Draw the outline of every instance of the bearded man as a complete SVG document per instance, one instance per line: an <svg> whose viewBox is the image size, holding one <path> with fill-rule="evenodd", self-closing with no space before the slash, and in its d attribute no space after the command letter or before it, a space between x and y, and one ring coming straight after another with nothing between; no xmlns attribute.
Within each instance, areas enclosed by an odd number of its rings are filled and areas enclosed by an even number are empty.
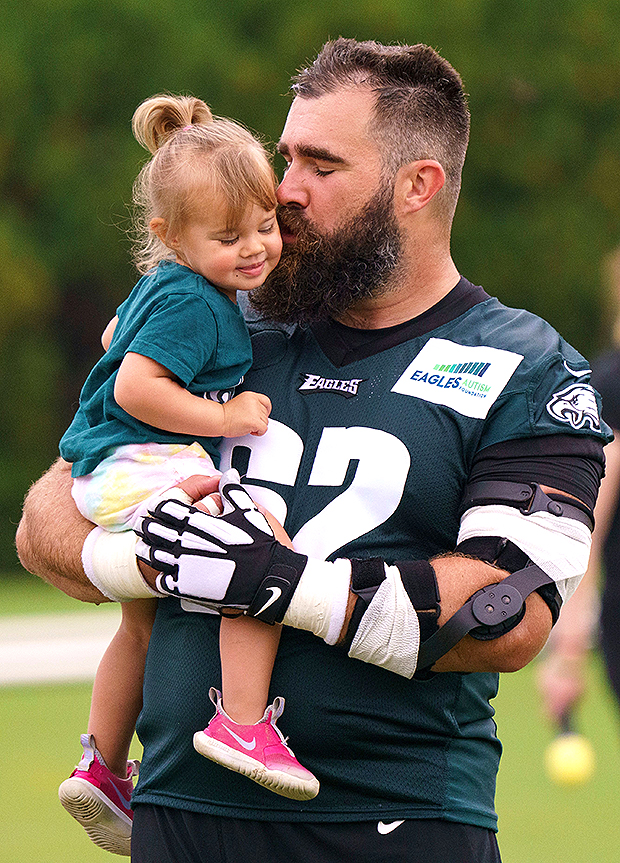
<svg viewBox="0 0 620 863"><path fill-rule="evenodd" d="M601 422L587 364L547 323L526 312L509 309L460 275L450 253L450 234L469 134L469 114L460 78L451 65L426 45L389 46L338 38L295 78L292 105L278 146L287 166L278 194L285 253L282 265L254 296L254 365L245 384L273 401L267 434L224 442L221 461L241 473L245 489L285 525L296 551L277 544L231 473L223 480L224 515L191 525L197 510L163 501L142 527L139 552L154 567L139 573L132 548L110 576L105 560L89 560L88 568L117 600L162 593L149 649L139 736L146 750L135 795L132 858L139 863L294 860L303 863L335 863L350 858L363 863L497 863L494 791L500 751L490 702L497 692L498 672L520 669L542 649L562 605L587 567L591 522L609 431ZM284 628L271 686L288 698L285 730L295 741L296 754L322 781L319 797L304 803L277 797L196 755L190 740L203 720L208 686L218 674L218 617L207 611L231 605ZM58 462L30 492L17 541L24 565L75 597L97 603L105 598L84 576L79 555L90 528L72 508L68 467ZM550 410L560 399L590 406L578 414ZM214 489L207 484L190 488L194 500Z"/></svg>

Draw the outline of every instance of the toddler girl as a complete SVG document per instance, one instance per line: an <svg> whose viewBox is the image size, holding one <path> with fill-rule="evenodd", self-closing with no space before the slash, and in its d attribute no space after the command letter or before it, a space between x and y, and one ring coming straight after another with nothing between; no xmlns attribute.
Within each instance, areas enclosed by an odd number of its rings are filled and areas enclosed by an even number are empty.
<svg viewBox="0 0 620 863"><path fill-rule="evenodd" d="M251 345L246 325L236 303L236 292L259 287L280 259L281 240L276 219L275 176L266 152L246 129L227 119L214 117L205 103L195 98L160 95L144 101L133 114L133 134L154 155L141 171L133 191L138 217L137 267L144 274L101 337L106 352L85 381L77 413L60 443L61 456L72 463L73 496L83 516L99 525L85 545L84 563L88 572L88 544L96 542L99 531L129 531L161 493L194 474L217 475L219 439L266 432L271 405L265 394L234 391L251 365ZM119 854L130 854L132 778L138 766L126 760L142 700L143 669L156 603L153 599L122 603L122 622L96 673L87 735L82 735L83 757L73 774L58 789L62 805L82 824L95 844ZM200 753L252 778L268 788L293 799L309 799L318 793L318 780L298 763L275 724L282 709L281 697L267 707L268 691L280 630L247 617L221 619L220 640L223 694L210 690L217 712L208 727L194 736ZM251 758L235 740L249 737L258 741ZM248 687L247 668L252 667L252 687Z"/></svg>

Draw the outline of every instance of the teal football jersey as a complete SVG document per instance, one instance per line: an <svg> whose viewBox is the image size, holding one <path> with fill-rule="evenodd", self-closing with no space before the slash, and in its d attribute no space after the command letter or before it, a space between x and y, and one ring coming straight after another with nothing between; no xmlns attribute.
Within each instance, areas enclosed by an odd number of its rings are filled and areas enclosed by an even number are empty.
<svg viewBox="0 0 620 863"><path fill-rule="evenodd" d="M459 525L459 504L474 458L483 448L508 440L562 434L607 438L585 360L544 321L524 311L510 309L463 280L455 290L463 303L441 303L442 315L425 315L406 326L378 332L376 341L350 352L322 329L258 329L253 338L254 364L245 386L268 395L274 404L267 434L222 442L222 466L236 466L253 496L283 522L298 551L319 559L380 557L388 561L423 559L454 549ZM300 761L319 777L322 789L316 799L302 803L281 798L201 758L192 750L191 735L211 718L206 691L220 681L217 647L218 619L188 604L162 600L149 651L144 708L138 728L147 752L135 799L235 817L296 821L441 818L495 829L494 790L501 749L490 703L497 691L498 675L443 673L426 680L409 680L352 658L308 633L284 628L272 681L272 694L286 697L286 709L280 723Z"/></svg>

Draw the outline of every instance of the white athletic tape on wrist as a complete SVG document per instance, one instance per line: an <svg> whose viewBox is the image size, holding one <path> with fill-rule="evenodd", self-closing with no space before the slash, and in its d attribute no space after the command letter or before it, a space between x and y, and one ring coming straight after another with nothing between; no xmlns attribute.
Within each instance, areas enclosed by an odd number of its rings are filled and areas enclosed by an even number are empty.
<svg viewBox="0 0 620 863"><path fill-rule="evenodd" d="M327 644L334 645L337 641L344 623L350 592L351 565L347 559L339 559L333 562L326 562L309 559L283 619L283 624L296 628L307 630L324 639Z"/></svg>
<svg viewBox="0 0 620 863"><path fill-rule="evenodd" d="M508 539L516 545L555 582L564 603L573 594L587 568L591 544L591 534L587 526L573 519L544 512L536 512L531 515L524 514L514 507L498 505L471 507L463 516L457 542L480 536L497 536Z"/></svg>
<svg viewBox="0 0 620 863"><path fill-rule="evenodd" d="M97 526L87 536L82 551L82 560L84 571L91 582L100 592L113 601L123 602L135 599L157 597L162 595L150 588L139 570L135 552L137 538L133 531L111 532Z"/></svg>
<svg viewBox="0 0 620 863"><path fill-rule="evenodd" d="M398 567L385 565L386 579L382 582L361 619L349 650L349 656L384 668L410 679L416 671L420 640L420 630L418 617L404 588Z"/></svg>

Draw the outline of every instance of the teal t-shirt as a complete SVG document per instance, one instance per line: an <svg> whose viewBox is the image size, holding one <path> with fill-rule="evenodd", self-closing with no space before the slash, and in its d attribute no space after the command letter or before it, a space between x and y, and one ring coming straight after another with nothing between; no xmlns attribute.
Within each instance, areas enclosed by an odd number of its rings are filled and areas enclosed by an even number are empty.
<svg viewBox="0 0 620 863"><path fill-rule="evenodd" d="M121 445L152 442L192 444L196 439L211 456L217 466L219 462L218 444L221 438L203 438L170 432L144 424L123 410L114 400L114 386L117 372L126 353L131 352L151 358L172 372L183 387L193 394L221 402L230 398L250 367L252 354L248 330L238 306L201 276L188 268L169 261L163 261L139 281L127 299L117 310L118 321L110 347L90 373L82 389L78 411L60 443L60 455L73 464L73 477L89 474L105 456Z"/></svg>

